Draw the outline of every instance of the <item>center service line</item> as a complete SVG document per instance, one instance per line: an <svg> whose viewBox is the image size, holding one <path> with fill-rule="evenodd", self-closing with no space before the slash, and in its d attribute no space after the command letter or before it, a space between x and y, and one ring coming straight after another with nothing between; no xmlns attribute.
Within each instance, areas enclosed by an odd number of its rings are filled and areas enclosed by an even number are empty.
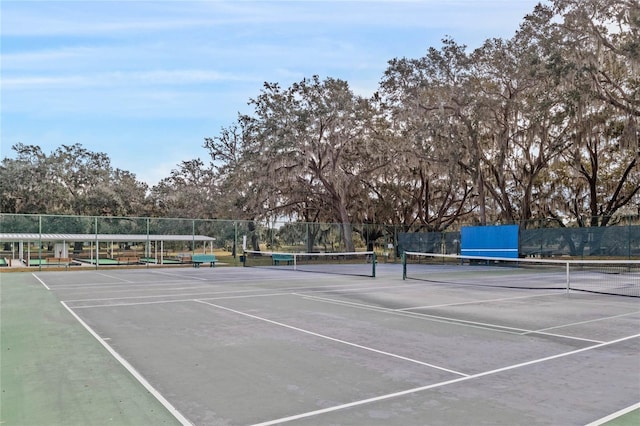
<svg viewBox="0 0 640 426"><path fill-rule="evenodd" d="M196 302L212 306L216 308L224 310L255 319L282 327L297 331L317 337L365 350L407 361L432 368L451 373L464 377L468 377L469 375L449 369L424 362L399 355L368 347L354 343L339 339L317 333L282 323L229 308L201 300L194 300Z"/></svg>

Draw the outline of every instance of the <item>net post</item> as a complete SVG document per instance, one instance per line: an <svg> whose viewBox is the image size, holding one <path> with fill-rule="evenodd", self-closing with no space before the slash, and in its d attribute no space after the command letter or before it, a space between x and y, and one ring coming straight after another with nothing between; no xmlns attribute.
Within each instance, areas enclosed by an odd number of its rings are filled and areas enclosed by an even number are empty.
<svg viewBox="0 0 640 426"><path fill-rule="evenodd" d="M376 276L376 265L377 261L376 259L376 255L375 250L372 254L372 277L375 278Z"/></svg>
<svg viewBox="0 0 640 426"><path fill-rule="evenodd" d="M566 293L569 293L570 291L570 261L567 261L566 264Z"/></svg>
<svg viewBox="0 0 640 426"><path fill-rule="evenodd" d="M406 272L406 253L407 252L403 251L401 256L402 262L402 279L405 280L406 280L407 273Z"/></svg>
<svg viewBox="0 0 640 426"><path fill-rule="evenodd" d="M294 271L297 270L297 257L298 257L296 253L293 253L293 269Z"/></svg>
<svg viewBox="0 0 640 426"><path fill-rule="evenodd" d="M247 259L247 254L246 250L243 250L243 254L241 259L242 261L243 267L246 267Z"/></svg>

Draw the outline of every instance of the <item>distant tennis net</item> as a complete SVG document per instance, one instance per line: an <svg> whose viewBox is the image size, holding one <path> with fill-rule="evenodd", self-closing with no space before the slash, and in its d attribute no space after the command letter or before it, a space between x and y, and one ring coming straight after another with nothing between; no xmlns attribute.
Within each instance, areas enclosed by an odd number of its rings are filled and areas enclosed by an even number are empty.
<svg viewBox="0 0 640 426"><path fill-rule="evenodd" d="M403 279L414 279L437 283L457 285L473 285L515 288L578 291L627 296L640 297L640 260L567 260L526 258L522 259L437 254L431 253L405 252L403 256Z"/></svg>
<svg viewBox="0 0 640 426"><path fill-rule="evenodd" d="M361 252L324 253L299 253L254 251L248 250L244 251L243 264L246 267L257 267L297 271L375 277L376 257L375 252L371 251Z"/></svg>

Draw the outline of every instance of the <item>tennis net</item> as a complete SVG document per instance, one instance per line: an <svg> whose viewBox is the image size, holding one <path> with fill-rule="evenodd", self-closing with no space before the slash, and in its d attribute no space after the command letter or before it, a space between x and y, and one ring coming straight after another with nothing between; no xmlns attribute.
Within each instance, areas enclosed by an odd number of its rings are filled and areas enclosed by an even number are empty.
<svg viewBox="0 0 640 426"><path fill-rule="evenodd" d="M438 254L432 253L405 252L403 256L403 279L416 279L431 282L458 285L474 285L515 288L578 291L627 296L640 297L640 260L572 260L523 258L519 259Z"/></svg>
<svg viewBox="0 0 640 426"><path fill-rule="evenodd" d="M376 257L375 252L371 251L361 252L354 252L328 253L324 252L310 253L271 252L244 250L243 265L247 267L258 267L285 270L362 276L375 277Z"/></svg>

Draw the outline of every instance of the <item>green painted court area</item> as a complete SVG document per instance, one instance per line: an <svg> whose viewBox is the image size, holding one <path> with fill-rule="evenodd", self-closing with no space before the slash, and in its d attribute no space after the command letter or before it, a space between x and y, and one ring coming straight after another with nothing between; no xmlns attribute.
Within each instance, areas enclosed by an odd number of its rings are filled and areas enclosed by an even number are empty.
<svg viewBox="0 0 640 426"><path fill-rule="evenodd" d="M631 412L621 416L604 424L607 426L636 426L640 424L640 409L636 409Z"/></svg>
<svg viewBox="0 0 640 426"><path fill-rule="evenodd" d="M1 344L0 379L2 390L0 401L0 425L168 425L177 424L175 418L130 374L72 317L51 292L45 291L42 285L29 274L17 274L5 273L0 276L0 328Z"/></svg>

